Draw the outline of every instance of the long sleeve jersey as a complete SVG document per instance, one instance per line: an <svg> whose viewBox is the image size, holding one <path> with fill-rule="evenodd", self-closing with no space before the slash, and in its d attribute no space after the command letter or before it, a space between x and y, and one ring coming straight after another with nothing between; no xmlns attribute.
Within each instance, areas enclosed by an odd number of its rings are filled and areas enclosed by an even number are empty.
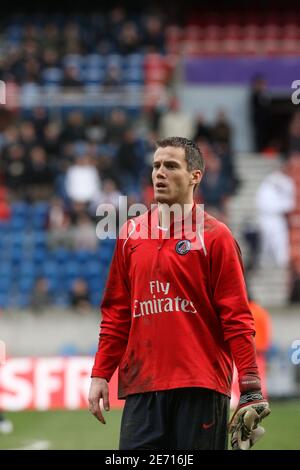
<svg viewBox="0 0 300 470"><path fill-rule="evenodd" d="M132 394L186 387L201 387L211 389L230 396L233 370L233 364L230 340L240 335L251 336L255 334L253 317L249 308L239 247L227 226L204 212L201 227L197 225L194 205L191 233L178 236L176 225L171 226L167 236L161 237L158 225L158 208L127 222L123 227L117 240L101 308L102 316L98 352L96 353L92 376L105 378L109 381L115 370L119 366L119 384L118 395L120 399Z"/></svg>

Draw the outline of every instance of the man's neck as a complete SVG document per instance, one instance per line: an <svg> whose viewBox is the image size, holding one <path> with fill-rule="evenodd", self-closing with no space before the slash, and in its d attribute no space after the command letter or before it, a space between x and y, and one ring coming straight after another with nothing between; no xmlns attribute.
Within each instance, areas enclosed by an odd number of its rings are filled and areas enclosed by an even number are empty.
<svg viewBox="0 0 300 470"><path fill-rule="evenodd" d="M194 200L188 202L179 204L180 203L174 203L172 209L172 205L163 204L158 202L158 208L159 226L163 228L168 229L174 223L180 221L186 217L192 211L194 204Z"/></svg>

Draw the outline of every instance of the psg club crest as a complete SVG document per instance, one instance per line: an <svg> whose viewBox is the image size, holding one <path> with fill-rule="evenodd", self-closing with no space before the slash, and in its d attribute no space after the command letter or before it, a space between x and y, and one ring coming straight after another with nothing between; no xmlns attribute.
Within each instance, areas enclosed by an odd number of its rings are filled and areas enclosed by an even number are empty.
<svg viewBox="0 0 300 470"><path fill-rule="evenodd" d="M181 240L179 241L178 241L175 248L177 253L181 255L185 255L186 254L190 251L191 247L191 243L190 240Z"/></svg>

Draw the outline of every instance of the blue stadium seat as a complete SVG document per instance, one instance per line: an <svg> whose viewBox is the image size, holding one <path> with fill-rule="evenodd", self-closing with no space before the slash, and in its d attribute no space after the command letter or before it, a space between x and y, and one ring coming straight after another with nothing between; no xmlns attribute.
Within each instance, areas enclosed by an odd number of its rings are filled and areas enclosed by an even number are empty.
<svg viewBox="0 0 300 470"><path fill-rule="evenodd" d="M54 279L58 279L59 268L56 262L54 261L52 261L46 260L42 267L42 275L49 279L56 278Z"/></svg>
<svg viewBox="0 0 300 470"><path fill-rule="evenodd" d="M1 275L0 280L0 292L3 293L8 292L11 286L11 279L8 277L2 277Z"/></svg>
<svg viewBox="0 0 300 470"><path fill-rule="evenodd" d="M109 248L105 248L107 247L100 246L99 250L98 251L98 259L102 266L105 265L109 266L112 259L112 250Z"/></svg>
<svg viewBox="0 0 300 470"><path fill-rule="evenodd" d="M88 279L91 279L96 277L100 278L101 276L101 267L99 262L97 261L91 261L85 265L82 271L84 277Z"/></svg>
<svg viewBox="0 0 300 470"><path fill-rule="evenodd" d="M82 78L85 84L101 84L104 78L104 70L99 68L87 68L82 71Z"/></svg>
<svg viewBox="0 0 300 470"><path fill-rule="evenodd" d="M8 299L9 297L7 292L1 292L0 290L0 308L7 308L8 304Z"/></svg>
<svg viewBox="0 0 300 470"><path fill-rule="evenodd" d="M80 355L80 351L77 345L75 344L70 343L66 343L61 346L58 352L60 356L73 356Z"/></svg>
<svg viewBox="0 0 300 470"><path fill-rule="evenodd" d="M106 64L106 68L112 66L117 66L121 68L122 68L124 64L124 60L126 60L127 59L123 59L123 57L117 54L109 54L105 59Z"/></svg>
<svg viewBox="0 0 300 470"><path fill-rule="evenodd" d="M40 264L44 263L46 258L47 258L47 251L45 247L43 246L36 246L34 250L32 256L32 258L35 264Z"/></svg>
<svg viewBox="0 0 300 470"><path fill-rule="evenodd" d="M58 307L63 307L61 308L68 307L70 304L70 299L68 294L66 293L57 293L54 297L54 304Z"/></svg>
<svg viewBox="0 0 300 470"><path fill-rule="evenodd" d="M72 253L68 250L62 247L57 249L52 252L54 258L57 263L65 264L70 259L72 259Z"/></svg>
<svg viewBox="0 0 300 470"><path fill-rule="evenodd" d="M22 263L23 261L23 256L24 252L23 251L23 247L20 245L13 247L12 251L11 249L10 258L11 262L15 265L18 265Z"/></svg>
<svg viewBox="0 0 300 470"><path fill-rule="evenodd" d="M32 238L33 244L37 247L46 246L47 240L47 232L45 231L35 231L34 233L33 231Z"/></svg>
<svg viewBox="0 0 300 470"><path fill-rule="evenodd" d="M16 231L18 232L14 232L9 235L10 241L12 248L13 249L15 249L17 247L23 247L27 241L26 232L22 231Z"/></svg>
<svg viewBox="0 0 300 470"><path fill-rule="evenodd" d="M18 270L18 277L21 278L27 278L25 277L31 278L35 278L36 276L37 271L35 266L33 262L31 261L27 261L21 263Z"/></svg>
<svg viewBox="0 0 300 470"><path fill-rule="evenodd" d="M21 201L17 201L19 202L13 202L11 205L11 213L13 218L17 216L19 216L28 217L30 209L30 207L28 203Z"/></svg>
<svg viewBox="0 0 300 470"><path fill-rule="evenodd" d="M7 232L10 228L10 221L0 221L0 237L2 238Z"/></svg>
<svg viewBox="0 0 300 470"><path fill-rule="evenodd" d="M94 276L88 280L88 285L91 292L102 292L104 288L105 284L103 276Z"/></svg>
<svg viewBox="0 0 300 470"><path fill-rule="evenodd" d="M34 204L31 209L31 220L30 220L32 228L36 230L41 230L45 229L46 224L48 215L49 205L48 203L40 202Z"/></svg>
<svg viewBox="0 0 300 470"><path fill-rule="evenodd" d="M31 292L20 292L20 293L17 297L17 306L22 309L23 309L30 306L31 301Z"/></svg>
<svg viewBox="0 0 300 470"><path fill-rule="evenodd" d="M126 58L126 65L130 66L134 66L142 68L144 64L144 58L143 54L136 53L134 54L129 54Z"/></svg>
<svg viewBox="0 0 300 470"><path fill-rule="evenodd" d="M79 54L68 54L64 56L62 62L64 67L70 66L74 66L75 67L80 68L83 60L83 57Z"/></svg>
<svg viewBox="0 0 300 470"><path fill-rule="evenodd" d="M79 250L74 252L74 261L75 261L81 264L85 264L89 262L94 260L97 255L97 252L90 251L86 250Z"/></svg>
<svg viewBox="0 0 300 470"><path fill-rule="evenodd" d="M69 279L74 279L80 276L81 274L81 268L79 264L75 261L68 261L68 262L63 268L64 273L67 277Z"/></svg>
<svg viewBox="0 0 300 470"><path fill-rule="evenodd" d="M18 287L20 292L23 293L31 293L34 287L35 282L35 278L33 277L27 276L25 277L21 277L19 281Z"/></svg>
<svg viewBox="0 0 300 470"><path fill-rule="evenodd" d="M3 278L7 278L11 279L13 274L12 264L11 261L2 261L0 264L0 279Z"/></svg>
<svg viewBox="0 0 300 470"><path fill-rule="evenodd" d="M91 292L89 297L91 302L92 306L97 307L101 306L100 305L102 294L103 293L99 290L98 292L96 291Z"/></svg>
<svg viewBox="0 0 300 470"><path fill-rule="evenodd" d="M42 73L42 83L45 85L60 84L63 76L62 70L60 68L56 67L51 67L44 69Z"/></svg>
<svg viewBox="0 0 300 470"><path fill-rule="evenodd" d="M22 216L16 216L10 220L10 228L11 230L16 232L20 231L24 231L26 228L28 223L28 219L26 217Z"/></svg>
<svg viewBox="0 0 300 470"><path fill-rule="evenodd" d="M86 55L83 60L84 67L89 68L99 67L100 68L104 68L105 64L104 57L99 54L88 54L90 55Z"/></svg>

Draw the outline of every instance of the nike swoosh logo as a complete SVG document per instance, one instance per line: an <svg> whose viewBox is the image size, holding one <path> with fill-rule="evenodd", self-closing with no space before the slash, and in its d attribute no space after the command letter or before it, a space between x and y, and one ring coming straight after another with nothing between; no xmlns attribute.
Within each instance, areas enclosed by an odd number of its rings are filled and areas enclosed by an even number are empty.
<svg viewBox="0 0 300 470"><path fill-rule="evenodd" d="M214 424L214 422L210 423L203 423L202 425L203 429L206 429L204 430L211 428Z"/></svg>
<svg viewBox="0 0 300 470"><path fill-rule="evenodd" d="M141 243L138 244L134 246L130 247L131 252L134 252L136 249L140 244Z"/></svg>

